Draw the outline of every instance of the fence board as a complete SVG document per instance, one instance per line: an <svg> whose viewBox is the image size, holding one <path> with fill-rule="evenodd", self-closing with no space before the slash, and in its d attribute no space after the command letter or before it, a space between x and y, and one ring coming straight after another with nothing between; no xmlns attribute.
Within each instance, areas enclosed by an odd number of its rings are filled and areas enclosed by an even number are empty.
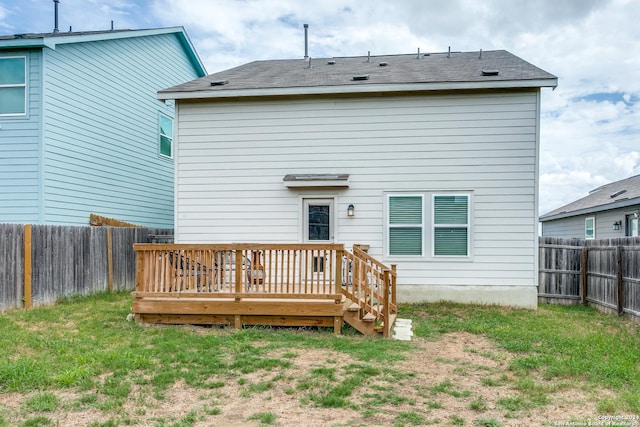
<svg viewBox="0 0 640 427"><path fill-rule="evenodd" d="M23 271L24 267L23 263L24 255L23 249L24 229L23 225L11 224L0 224L0 311L10 308L22 305L23 291Z"/></svg>
<svg viewBox="0 0 640 427"><path fill-rule="evenodd" d="M62 297L73 295L86 295L108 290L108 262L107 227L92 227L33 225L31 241L32 247L32 301L34 306L53 303ZM0 224L0 311L12 308L23 307L24 285L24 224ZM133 243L150 243L150 235L172 237L174 230L168 229L125 228L112 228L112 249L114 290L135 290L136 264Z"/></svg>

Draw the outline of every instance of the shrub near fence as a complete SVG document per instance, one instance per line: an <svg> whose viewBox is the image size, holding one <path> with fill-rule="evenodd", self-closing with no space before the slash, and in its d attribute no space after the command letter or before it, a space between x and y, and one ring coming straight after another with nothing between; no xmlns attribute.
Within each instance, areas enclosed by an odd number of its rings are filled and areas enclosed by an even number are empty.
<svg viewBox="0 0 640 427"><path fill-rule="evenodd" d="M94 227L0 224L0 311L25 306L50 304L63 297L73 295L83 295L112 290L135 290L135 253L133 243L149 243L159 235L167 235L172 236L173 230L165 229ZM25 246L30 249L25 254Z"/></svg>
<svg viewBox="0 0 640 427"><path fill-rule="evenodd" d="M629 314L640 320L640 238L635 237L611 239L590 240L541 237L539 243L540 250L539 265L539 301L544 302L567 304L576 304L583 303L593 305L605 311Z"/></svg>

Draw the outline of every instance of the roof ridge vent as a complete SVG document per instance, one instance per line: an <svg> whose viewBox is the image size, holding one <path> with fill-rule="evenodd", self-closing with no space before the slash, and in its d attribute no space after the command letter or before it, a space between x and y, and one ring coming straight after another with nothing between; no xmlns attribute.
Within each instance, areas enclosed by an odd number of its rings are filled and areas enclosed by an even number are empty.
<svg viewBox="0 0 640 427"><path fill-rule="evenodd" d="M216 81L211 81L210 84L212 86L222 86L228 84L229 81L227 80L214 80Z"/></svg>
<svg viewBox="0 0 640 427"><path fill-rule="evenodd" d="M336 61L334 60L328 60L327 63L327 65L335 65L336 63Z"/></svg>
<svg viewBox="0 0 640 427"><path fill-rule="evenodd" d="M367 74L363 75L357 75L353 76L352 80L357 81L369 80L369 75Z"/></svg>
<svg viewBox="0 0 640 427"><path fill-rule="evenodd" d="M387 62L383 61L379 63L379 66L382 67L389 65L388 64Z"/></svg>
<svg viewBox="0 0 640 427"><path fill-rule="evenodd" d="M499 75L499 70L495 69L483 69L482 71L482 75L485 76L495 76Z"/></svg>
<svg viewBox="0 0 640 427"><path fill-rule="evenodd" d="M626 193L627 191L628 190L624 189L613 193L613 194L610 195L610 198L615 198L621 195L622 194Z"/></svg>

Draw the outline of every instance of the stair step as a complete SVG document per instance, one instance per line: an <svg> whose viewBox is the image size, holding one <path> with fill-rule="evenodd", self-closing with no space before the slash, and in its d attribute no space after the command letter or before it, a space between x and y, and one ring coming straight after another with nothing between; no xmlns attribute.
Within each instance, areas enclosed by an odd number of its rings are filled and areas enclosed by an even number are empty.
<svg viewBox="0 0 640 427"><path fill-rule="evenodd" d="M360 308L359 304L358 304L354 302L348 307L348 311L353 312L355 312L359 310Z"/></svg>
<svg viewBox="0 0 640 427"><path fill-rule="evenodd" d="M376 318L373 314L369 313L367 313L362 317L362 321L367 322L372 322L376 320Z"/></svg>
<svg viewBox="0 0 640 427"><path fill-rule="evenodd" d="M412 324L411 319L396 319L393 332L392 338L399 340L407 341L411 341L413 335L412 328Z"/></svg>

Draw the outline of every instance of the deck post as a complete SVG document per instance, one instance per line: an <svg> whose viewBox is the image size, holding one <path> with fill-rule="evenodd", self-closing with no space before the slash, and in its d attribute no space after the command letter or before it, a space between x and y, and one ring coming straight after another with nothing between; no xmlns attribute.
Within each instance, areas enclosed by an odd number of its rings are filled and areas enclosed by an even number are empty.
<svg viewBox="0 0 640 427"><path fill-rule="evenodd" d="M236 300L240 299L238 295L242 292L242 249L236 249L235 254L235 286Z"/></svg>
<svg viewBox="0 0 640 427"><path fill-rule="evenodd" d="M136 245L134 245L134 250L136 251L136 291L141 292L145 290L144 288L143 281L144 277L145 267L149 267L144 265L144 253L142 250L135 248Z"/></svg>
<svg viewBox="0 0 640 427"><path fill-rule="evenodd" d="M397 283L397 265L395 264L391 264L391 269L393 273L391 276L391 303L392 303L394 307L396 307L397 301L396 295Z"/></svg>
<svg viewBox="0 0 640 427"><path fill-rule="evenodd" d="M383 273L384 281L384 288L383 286L384 294L384 299L383 312L384 320L383 337L388 338L390 334L391 328L391 323L390 310L389 303L390 305L391 277L390 270L385 269Z"/></svg>
<svg viewBox="0 0 640 427"><path fill-rule="evenodd" d="M340 335L343 322L343 317L341 316L335 316L334 319L334 334L336 335Z"/></svg>
<svg viewBox="0 0 640 427"><path fill-rule="evenodd" d="M344 246L341 248L336 250L335 253L336 258L335 265L335 283L334 294L340 294L341 292L343 282L342 275L343 262L344 252Z"/></svg>

